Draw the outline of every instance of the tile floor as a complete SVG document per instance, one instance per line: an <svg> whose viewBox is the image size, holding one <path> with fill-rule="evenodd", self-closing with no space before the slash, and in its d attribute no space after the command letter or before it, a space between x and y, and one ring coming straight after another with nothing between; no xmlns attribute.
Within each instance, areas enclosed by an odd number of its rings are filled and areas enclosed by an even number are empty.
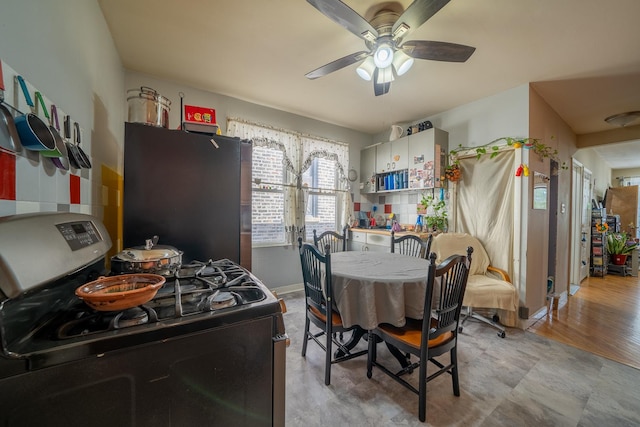
<svg viewBox="0 0 640 427"><path fill-rule="evenodd" d="M417 396L374 368L372 380L366 378L366 356L332 366L331 386L324 386L324 352L313 342L309 343L306 359L301 357L302 330L304 326L303 291L282 295L289 311L284 315L287 332L291 340L287 357L286 426L293 426L508 426L640 426L640 371L635 369L518 329L508 329L506 339L499 339L492 328L468 321L459 339L461 397L453 396L450 376L444 375L428 383L427 420L421 424L417 417L418 407ZM382 344L378 351L378 358L394 361Z"/></svg>

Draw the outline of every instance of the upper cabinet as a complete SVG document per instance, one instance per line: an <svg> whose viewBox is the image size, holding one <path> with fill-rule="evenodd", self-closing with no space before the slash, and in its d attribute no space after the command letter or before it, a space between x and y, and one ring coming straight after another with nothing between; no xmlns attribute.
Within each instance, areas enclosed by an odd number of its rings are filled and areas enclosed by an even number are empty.
<svg viewBox="0 0 640 427"><path fill-rule="evenodd" d="M409 167L409 189L418 189L437 188L441 187L447 162L448 146L448 132L436 128L432 128L408 136L409 140L408 147Z"/></svg>
<svg viewBox="0 0 640 427"><path fill-rule="evenodd" d="M448 154L448 133L440 129L432 128L388 142L382 143L367 147L361 151L360 170L361 182L360 189L362 193L369 193L385 191L396 191L435 188L441 187ZM400 181L400 186L396 183L390 185L389 179L395 179Z"/></svg>
<svg viewBox="0 0 640 427"><path fill-rule="evenodd" d="M407 169L408 165L408 137L405 136L392 141L379 144L376 146L377 150L376 155L376 173L383 173Z"/></svg>
<svg viewBox="0 0 640 427"><path fill-rule="evenodd" d="M372 193L376 192L376 150L377 146L373 146L367 147L361 150L360 165L360 193Z"/></svg>

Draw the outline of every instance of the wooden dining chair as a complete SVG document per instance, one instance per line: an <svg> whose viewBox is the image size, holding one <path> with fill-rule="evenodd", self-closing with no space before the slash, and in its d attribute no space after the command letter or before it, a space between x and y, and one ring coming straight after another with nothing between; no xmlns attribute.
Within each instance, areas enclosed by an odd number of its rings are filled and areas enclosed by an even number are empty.
<svg viewBox="0 0 640 427"><path fill-rule="evenodd" d="M313 238L315 247L321 252L323 252L326 245L329 244L332 253L339 252L343 252L347 250L347 235L346 237L347 229L346 225L343 229L342 235L334 231L326 231L317 236L317 232L314 228L313 233Z"/></svg>
<svg viewBox="0 0 640 427"><path fill-rule="evenodd" d="M471 263L473 248L469 247L466 255L452 255L440 264L436 266L436 253L430 253L424 307L424 317L421 321L407 318L405 327L395 327L384 323L368 333L368 345L367 377L372 378L372 369L375 365L382 371L419 396L419 418L423 423L426 418L426 387L428 382L444 373L452 375L453 391L455 396L460 396L458 373L457 347L458 327L464 294ZM402 351L418 356L419 360L395 373L388 368L377 362L376 343L380 340ZM405 374L412 372L419 367L418 388L401 377ZM438 367L436 371L427 376L427 361ZM449 363L435 359L449 352Z"/></svg>
<svg viewBox="0 0 640 427"><path fill-rule="evenodd" d="M305 318L304 337L302 348L302 356L306 357L307 344L309 340L315 341L325 352L325 384L330 385L331 365L366 354L368 350L363 350L353 353L343 345L340 341L336 339L335 334L353 330L356 326L348 328L344 327L339 313L333 305L333 294L331 272L331 252L329 243L325 246L323 255L316 247L302 242L302 238L298 238L298 243L300 255L305 295L305 308L306 314ZM332 345L337 345L343 355L339 357L332 356ZM312 323L321 330L315 333L309 329ZM324 340L319 339L324 336Z"/></svg>
<svg viewBox="0 0 640 427"><path fill-rule="evenodd" d="M397 248L397 253L420 258L427 259L429 254L433 235L430 234L426 241L415 235L406 235L396 238L395 237L395 232L391 230L391 253L396 253Z"/></svg>

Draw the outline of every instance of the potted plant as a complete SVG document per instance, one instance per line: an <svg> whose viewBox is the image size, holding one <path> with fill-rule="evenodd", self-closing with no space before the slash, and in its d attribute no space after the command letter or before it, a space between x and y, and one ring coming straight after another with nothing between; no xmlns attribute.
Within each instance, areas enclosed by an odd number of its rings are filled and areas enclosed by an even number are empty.
<svg viewBox="0 0 640 427"><path fill-rule="evenodd" d="M627 256L633 252L638 247L638 243L633 240L630 240L625 232L618 233L611 233L607 235L607 251L611 256L613 265L621 265L625 264Z"/></svg>
<svg viewBox="0 0 640 427"><path fill-rule="evenodd" d="M447 209L445 201L437 199L430 195L428 196L423 195L418 208L418 212L425 212L424 220L428 229L432 231L437 231L446 232L448 224L447 215Z"/></svg>

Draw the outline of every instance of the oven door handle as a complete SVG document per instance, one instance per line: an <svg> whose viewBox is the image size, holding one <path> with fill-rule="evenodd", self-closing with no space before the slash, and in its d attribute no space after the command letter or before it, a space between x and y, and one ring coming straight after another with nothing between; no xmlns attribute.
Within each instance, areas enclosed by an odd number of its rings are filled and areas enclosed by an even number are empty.
<svg viewBox="0 0 640 427"><path fill-rule="evenodd" d="M273 375L273 426L285 427L285 403L286 367L286 349L290 344L290 340L287 333L277 335L272 338L273 342L273 364L274 362Z"/></svg>

